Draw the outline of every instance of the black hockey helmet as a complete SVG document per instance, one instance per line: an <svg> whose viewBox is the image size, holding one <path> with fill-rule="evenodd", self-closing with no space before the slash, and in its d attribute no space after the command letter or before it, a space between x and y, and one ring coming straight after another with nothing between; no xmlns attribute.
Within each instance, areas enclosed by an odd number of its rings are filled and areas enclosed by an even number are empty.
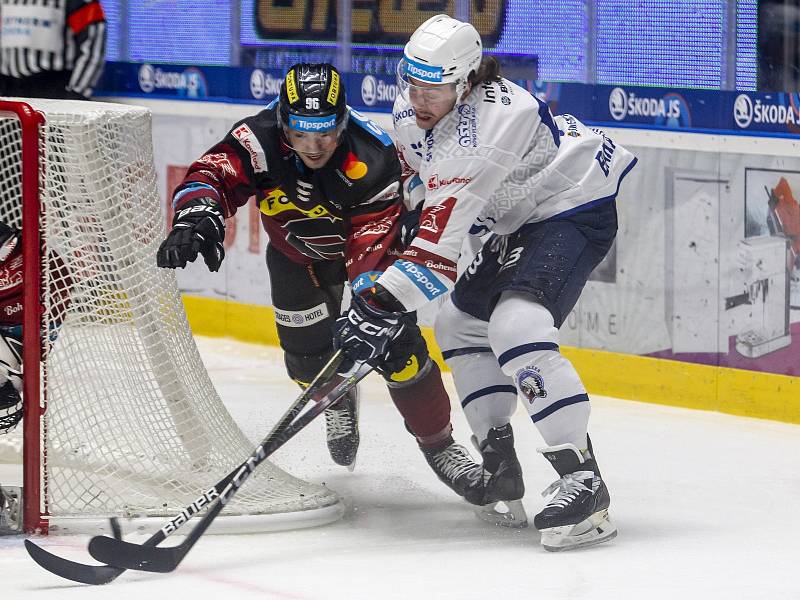
<svg viewBox="0 0 800 600"><path fill-rule="evenodd" d="M347 119L347 109L344 88L338 71L329 63L316 64L300 63L291 67L287 73L281 86L278 112L281 125L284 129L292 129L304 132L326 132L335 128L339 132L344 129Z"/></svg>

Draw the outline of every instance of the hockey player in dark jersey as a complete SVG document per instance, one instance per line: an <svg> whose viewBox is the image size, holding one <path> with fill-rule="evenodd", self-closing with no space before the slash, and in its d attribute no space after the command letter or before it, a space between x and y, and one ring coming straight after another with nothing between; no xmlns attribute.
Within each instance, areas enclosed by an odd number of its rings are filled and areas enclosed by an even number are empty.
<svg viewBox="0 0 800 600"><path fill-rule="evenodd" d="M266 257L278 332L289 376L303 386L312 380L333 353L332 326L340 311L344 286L349 278L355 293L369 286L402 250L399 237L404 211L400 181L401 169L394 144L386 133L347 105L339 73L329 64L298 64L289 69L278 96L266 109L237 123L224 138L193 163L172 197L175 213L172 231L159 249L157 260L160 267L183 267L201 253L210 271L217 271L223 259L224 220L255 196L269 240ZM386 381L394 403L417 440L429 464L443 482L473 503L482 503L481 467L452 439L449 402L437 364L430 358L413 313L405 316L398 334L374 363ZM352 393L326 412L327 443L334 462L353 467L359 442L357 393Z"/></svg>
<svg viewBox="0 0 800 600"><path fill-rule="evenodd" d="M20 393L22 386L21 357L22 341L22 307L23 285L21 237L19 232L0 220L0 435L14 428L22 418L23 411Z"/></svg>
<svg viewBox="0 0 800 600"><path fill-rule="evenodd" d="M11 431L23 418L22 389L22 357L23 301L24 293L22 235L21 231L0 220L0 434ZM52 250L48 252L49 293L51 304L48 324L50 341L54 341L70 303L71 278L67 267L59 255Z"/></svg>
<svg viewBox="0 0 800 600"><path fill-rule="evenodd" d="M23 283L21 237L19 231L0 220L0 436L14 429L22 419L23 407L21 395L22 385L22 312ZM21 533L19 502L22 488L0 486L0 535Z"/></svg>

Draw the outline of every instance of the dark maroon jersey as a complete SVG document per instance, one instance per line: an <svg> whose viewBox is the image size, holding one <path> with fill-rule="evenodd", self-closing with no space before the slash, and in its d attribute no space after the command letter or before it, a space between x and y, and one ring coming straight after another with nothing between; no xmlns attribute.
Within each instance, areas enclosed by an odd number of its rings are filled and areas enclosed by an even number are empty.
<svg viewBox="0 0 800 600"><path fill-rule="evenodd" d="M384 261L373 255L363 269L358 264L373 251L376 239L382 239L378 254L385 255L396 243L396 222L403 209L400 183L401 167L395 147L390 137L373 123L352 109L348 109L348 121L339 145L329 162L321 169L309 170L286 144L277 121L277 102L273 101L266 109L235 124L228 134L191 165L183 181L173 193L173 208L178 209L191 199L206 196L217 198L227 218L254 196L261 213L262 223L271 245L298 264L309 264L315 261L347 259L351 280L367 271L372 271ZM380 224L370 230L363 226L374 221ZM356 228L360 233L361 240L355 240Z"/></svg>

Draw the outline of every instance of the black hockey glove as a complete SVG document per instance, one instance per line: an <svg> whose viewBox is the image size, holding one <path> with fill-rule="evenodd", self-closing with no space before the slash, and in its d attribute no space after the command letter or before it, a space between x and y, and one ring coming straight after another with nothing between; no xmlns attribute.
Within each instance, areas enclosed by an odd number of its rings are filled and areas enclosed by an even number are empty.
<svg viewBox="0 0 800 600"><path fill-rule="evenodd" d="M422 210L422 202L414 209L408 211L401 215L398 221L399 225L399 235L400 241L404 249L408 247L419 232L419 222Z"/></svg>
<svg viewBox="0 0 800 600"><path fill-rule="evenodd" d="M346 373L351 370L356 362L369 362L383 357L391 340L402 332L403 325L400 321L400 313L383 310L369 304L362 296L355 295L352 300L347 314L337 319L334 328L334 348L344 350L345 360L340 364L339 373Z"/></svg>
<svg viewBox="0 0 800 600"><path fill-rule="evenodd" d="M418 368L422 367L428 355L426 343L417 325L414 313L405 313L400 318L402 328L391 340L384 355L380 358L380 362L375 364L376 370L386 377L403 370L408 366L412 356L417 356Z"/></svg>
<svg viewBox="0 0 800 600"><path fill-rule="evenodd" d="M223 213L218 202L208 196L191 200L184 205L174 216L172 230L157 251L157 266L168 268L182 268L197 258L198 252L202 254L208 269L213 272L218 271L225 254L223 244L225 233Z"/></svg>

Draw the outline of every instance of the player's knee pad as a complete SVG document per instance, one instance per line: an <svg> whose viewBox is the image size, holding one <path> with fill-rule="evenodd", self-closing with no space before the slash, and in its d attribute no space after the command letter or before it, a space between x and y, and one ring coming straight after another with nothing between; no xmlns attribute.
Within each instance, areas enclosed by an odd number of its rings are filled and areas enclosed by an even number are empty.
<svg viewBox="0 0 800 600"><path fill-rule="evenodd" d="M386 359L380 362L376 367L390 387L404 387L412 384L429 370L429 354L426 342L415 322L406 322L400 334L391 342Z"/></svg>
<svg viewBox="0 0 800 600"><path fill-rule="evenodd" d="M558 330L555 326L553 317L548 310L527 294L506 291L498 302L491 316L488 327L488 336L492 349L497 357L501 367L506 374L513 375L521 364L528 362L526 356L532 352L541 351L558 351Z"/></svg>
<svg viewBox="0 0 800 600"><path fill-rule="evenodd" d="M488 323L459 310L449 298L438 311L434 327L436 340L444 355L446 361L451 356L460 354L476 348L489 349L487 333Z"/></svg>
<svg viewBox="0 0 800 600"><path fill-rule="evenodd" d="M287 371L290 377L303 387L307 387L319 373L323 367L330 359L333 353L333 347L328 350L312 354L298 354L285 352L284 359Z"/></svg>

